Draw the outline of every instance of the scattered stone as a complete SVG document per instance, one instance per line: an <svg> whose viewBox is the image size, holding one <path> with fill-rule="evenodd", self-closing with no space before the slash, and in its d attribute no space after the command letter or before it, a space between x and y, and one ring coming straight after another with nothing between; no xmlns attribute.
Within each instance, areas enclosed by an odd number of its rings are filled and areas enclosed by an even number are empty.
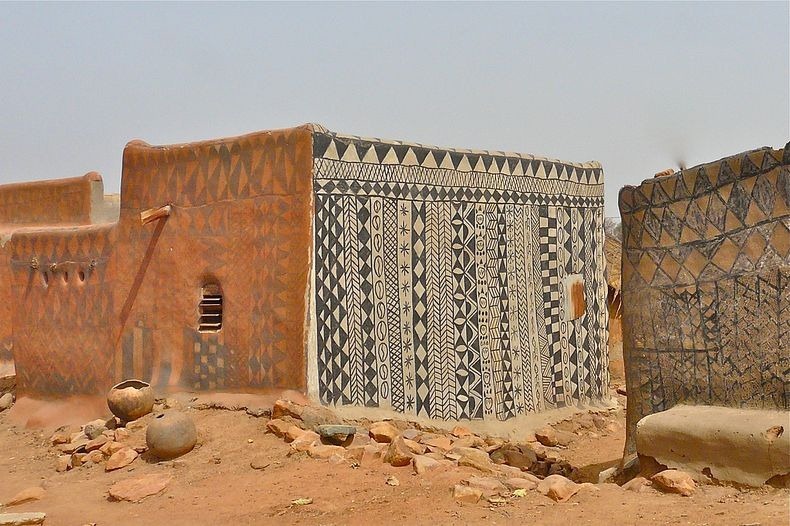
<svg viewBox="0 0 790 526"><path fill-rule="evenodd" d="M295 425L291 425L286 429L283 437L286 442L290 443L297 439L307 432L307 431Z"/></svg>
<svg viewBox="0 0 790 526"><path fill-rule="evenodd" d="M285 416L291 417L300 420L305 406L286 400L280 400L276 401L272 409L271 415L273 419L280 419Z"/></svg>
<svg viewBox="0 0 790 526"><path fill-rule="evenodd" d="M106 425L106 421L102 419L96 419L84 425L83 429L83 433L87 436L89 440L92 440L103 434L102 433L107 429Z"/></svg>
<svg viewBox="0 0 790 526"><path fill-rule="evenodd" d="M60 429L51 436L50 441L53 446L55 445L66 444L71 442L71 433L66 429Z"/></svg>
<svg viewBox="0 0 790 526"><path fill-rule="evenodd" d="M6 507L12 506L42 499L47 494L43 487L34 486L21 490L3 505Z"/></svg>
<svg viewBox="0 0 790 526"><path fill-rule="evenodd" d="M107 456L110 456L120 450L127 446L119 442L109 441L102 446L99 450L101 453Z"/></svg>
<svg viewBox="0 0 790 526"><path fill-rule="evenodd" d="M0 398L0 412L10 408L13 404L13 395L10 393L4 393Z"/></svg>
<svg viewBox="0 0 790 526"><path fill-rule="evenodd" d="M557 432L552 426L546 426L542 428L535 431L535 435L537 440L542 444L546 446L553 447L559 445L558 439Z"/></svg>
<svg viewBox="0 0 790 526"><path fill-rule="evenodd" d="M352 446L347 449L345 457L347 460L362 466L369 466L380 460L387 446L375 443L362 446Z"/></svg>
<svg viewBox="0 0 790 526"><path fill-rule="evenodd" d="M125 447L113 454L107 461L105 467L105 471L111 471L125 467L132 463L138 456L137 452L131 448Z"/></svg>
<svg viewBox="0 0 790 526"><path fill-rule="evenodd" d="M455 447L448 453L452 454L454 453L460 456L457 461L459 466L465 466L472 467L484 473L494 473L494 468L488 455L483 451L477 449L464 447Z"/></svg>
<svg viewBox="0 0 790 526"><path fill-rule="evenodd" d="M454 486L453 491L453 497L456 501L464 503L474 504L478 502L482 495L482 490L465 485L459 484Z"/></svg>
<svg viewBox="0 0 790 526"><path fill-rule="evenodd" d="M71 453L84 451L86 446L90 441L90 439L83 435L81 435L66 444L61 444L57 446L57 449L63 453L71 454Z"/></svg>
<svg viewBox="0 0 790 526"><path fill-rule="evenodd" d="M274 418L276 419L269 420L266 425L267 430L272 433L276 436L282 438L284 437L289 427L293 426L293 424L280 419Z"/></svg>
<svg viewBox="0 0 790 526"><path fill-rule="evenodd" d="M43 512L26 512L24 513L20 513L0 514L0 526L19 526L38 525L43 524L47 514Z"/></svg>
<svg viewBox="0 0 790 526"><path fill-rule="evenodd" d="M563 502L568 500L579 491L579 485L568 479L560 475L555 474L547 477L537 484L537 491L558 502Z"/></svg>
<svg viewBox="0 0 790 526"><path fill-rule="evenodd" d="M268 467L271 463L267 458L262 456L254 457L250 462L250 468L258 470L262 470Z"/></svg>
<svg viewBox="0 0 790 526"><path fill-rule="evenodd" d="M651 479L658 487L665 491L673 493L677 493L683 496L690 496L696 491L696 484L689 474L678 470L665 470L652 476Z"/></svg>
<svg viewBox="0 0 790 526"><path fill-rule="evenodd" d="M96 464L103 462L105 457L103 453L99 450L94 450L86 455L83 460L87 462L92 462Z"/></svg>
<svg viewBox="0 0 790 526"><path fill-rule="evenodd" d="M315 428L315 430L325 442L335 445L349 445L353 439L353 435L356 433L356 427L347 425L327 424L329 425L320 425Z"/></svg>
<svg viewBox="0 0 790 526"><path fill-rule="evenodd" d="M307 452L313 445L315 443L320 440L320 436L316 433L312 431L304 431L299 437L295 439L290 443L290 447L292 451L297 452Z"/></svg>
<svg viewBox="0 0 790 526"><path fill-rule="evenodd" d="M632 479L621 486L625 490L630 491L638 493L645 491L644 490L652 485L652 482L646 478L641 476L639 476Z"/></svg>
<svg viewBox="0 0 790 526"><path fill-rule="evenodd" d="M58 457L56 464L56 472L64 472L72 469L71 455L62 455Z"/></svg>
<svg viewBox="0 0 790 526"><path fill-rule="evenodd" d="M603 431L606 427L608 423L608 419L601 415L596 414L591 417L595 426L599 431Z"/></svg>
<svg viewBox="0 0 790 526"><path fill-rule="evenodd" d="M420 437L424 434L422 432L416 429L410 428L405 430L401 434L404 439L415 441L420 441Z"/></svg>
<svg viewBox="0 0 790 526"><path fill-rule="evenodd" d="M87 458L88 455L84 453L74 453L71 457L71 462L73 467L80 467L84 464L89 461Z"/></svg>
<svg viewBox="0 0 790 526"><path fill-rule="evenodd" d="M540 480L533 476L530 478L519 477L509 478L505 480L505 484L509 489L514 490L519 489L528 490L532 490L536 488Z"/></svg>
<svg viewBox="0 0 790 526"><path fill-rule="evenodd" d="M123 500L131 502L139 502L148 497L160 493L168 486L172 479L172 475L163 473L154 473L120 481L112 485L109 489L109 494L112 499L117 500Z"/></svg>
<svg viewBox="0 0 790 526"><path fill-rule="evenodd" d="M114 440L118 442L120 442L130 437L130 432L125 428L118 428L114 430Z"/></svg>
<svg viewBox="0 0 790 526"><path fill-rule="evenodd" d="M308 453L311 458L324 459L328 459L336 454L344 455L345 450L342 446L319 444L321 443L316 443L308 449Z"/></svg>
<svg viewBox="0 0 790 526"><path fill-rule="evenodd" d="M413 454L417 455L421 455L426 453L427 449L424 445L419 443L412 440L407 439L403 436L403 441L406 446Z"/></svg>
<svg viewBox="0 0 790 526"><path fill-rule="evenodd" d="M393 475L390 475L386 480L386 484L390 486L399 486L400 484L399 480Z"/></svg>
<svg viewBox="0 0 790 526"><path fill-rule="evenodd" d="M372 424L369 429L369 436L378 443L391 443L394 439L400 435L400 431L395 426L388 422L384 421L380 421Z"/></svg>
<svg viewBox="0 0 790 526"><path fill-rule="evenodd" d="M598 476L598 484L602 484L613 479L616 474L618 469L617 466L614 466L600 472Z"/></svg>
<svg viewBox="0 0 790 526"><path fill-rule="evenodd" d="M436 468L440 467L441 463L437 460L427 456L423 455L415 455L412 459L412 466L415 473L419 475Z"/></svg>
<svg viewBox="0 0 790 526"><path fill-rule="evenodd" d="M471 436L473 435L471 431L465 427L458 425L451 430L451 434L456 437L461 438Z"/></svg>
<svg viewBox="0 0 790 526"><path fill-rule="evenodd" d="M247 407L245 411L248 415L258 418L264 417L269 418L273 415L270 409L258 407L258 408Z"/></svg>
<svg viewBox="0 0 790 526"><path fill-rule="evenodd" d="M449 451L452 447L452 442L450 438L446 436L437 437L425 440L421 440L421 443L429 447L432 451L440 452L444 452Z"/></svg>
<svg viewBox="0 0 790 526"><path fill-rule="evenodd" d="M464 437L456 439L453 443L453 447L461 447L480 448L484 448L486 445L484 441L480 437L473 435L469 435Z"/></svg>
<svg viewBox="0 0 790 526"><path fill-rule="evenodd" d="M498 449L490 454L491 460L497 464L506 464L524 470L528 470L537 460L537 455L530 447L519 447L515 445L508 444Z"/></svg>
<svg viewBox="0 0 790 526"><path fill-rule="evenodd" d="M503 475L507 477L517 477L515 478L521 477L523 473L522 470L516 467L510 466L506 464L499 464L495 466L496 471Z"/></svg>
<svg viewBox="0 0 790 526"><path fill-rule="evenodd" d="M90 452L99 449L103 446L109 442L109 440L106 436L102 434L86 443L85 446L85 451Z"/></svg>
<svg viewBox="0 0 790 526"><path fill-rule="evenodd" d="M370 444L374 442L367 433L362 433L358 432L353 435L351 443L347 447L351 447L362 446Z"/></svg>
<svg viewBox="0 0 790 526"><path fill-rule="evenodd" d="M413 453L405 443L403 438L398 436L393 440L391 441L383 460L384 462L396 467L405 466L409 465L414 455Z"/></svg>
<svg viewBox="0 0 790 526"><path fill-rule="evenodd" d="M492 477L470 477L463 482L470 487L481 490L483 495L488 496L502 492L504 492L508 489L496 478Z"/></svg>

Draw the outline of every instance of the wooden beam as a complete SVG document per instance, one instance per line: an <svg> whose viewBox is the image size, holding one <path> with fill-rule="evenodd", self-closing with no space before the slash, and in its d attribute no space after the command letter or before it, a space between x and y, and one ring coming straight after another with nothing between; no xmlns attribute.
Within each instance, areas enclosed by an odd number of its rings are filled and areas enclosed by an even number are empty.
<svg viewBox="0 0 790 526"><path fill-rule="evenodd" d="M144 211L140 213L141 224L145 225L146 224L159 219L164 218L169 216L171 212L171 205L167 205L157 208L152 208Z"/></svg>

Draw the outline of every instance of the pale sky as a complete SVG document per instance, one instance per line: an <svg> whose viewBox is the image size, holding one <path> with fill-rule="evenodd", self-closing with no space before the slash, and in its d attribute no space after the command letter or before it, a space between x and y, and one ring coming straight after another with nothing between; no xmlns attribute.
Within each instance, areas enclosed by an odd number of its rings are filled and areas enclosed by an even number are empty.
<svg viewBox="0 0 790 526"><path fill-rule="evenodd" d="M122 148L135 137L154 144L186 142L317 122L334 131L453 147L515 151L575 161L599 160L605 168L607 215L617 215L617 192L683 160L690 166L761 146L782 147L789 139L790 11L788 2L760 3L553 3L362 3L20 4L0 3L0 183L81 175L94 169L103 175L107 193L119 190Z"/></svg>

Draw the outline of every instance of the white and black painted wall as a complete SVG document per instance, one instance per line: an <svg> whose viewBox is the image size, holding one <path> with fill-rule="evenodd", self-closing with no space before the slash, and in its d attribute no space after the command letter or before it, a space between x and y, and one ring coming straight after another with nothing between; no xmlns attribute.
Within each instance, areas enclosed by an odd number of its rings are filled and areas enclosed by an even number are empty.
<svg viewBox="0 0 790 526"><path fill-rule="evenodd" d="M606 285L604 278L603 229L603 175L599 163L574 164L510 153L451 150L406 143L339 135L315 126L313 138L314 232L315 247L312 291L315 316L308 353L318 397L323 404L381 407L434 419L508 419L516 416L606 398L608 379Z"/></svg>

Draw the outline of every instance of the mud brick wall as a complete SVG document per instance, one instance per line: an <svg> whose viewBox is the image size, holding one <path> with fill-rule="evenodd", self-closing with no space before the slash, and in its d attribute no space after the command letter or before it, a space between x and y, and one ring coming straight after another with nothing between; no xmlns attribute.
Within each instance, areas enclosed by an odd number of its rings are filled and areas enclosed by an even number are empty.
<svg viewBox="0 0 790 526"><path fill-rule="evenodd" d="M743 153L663 177L644 181L640 186L622 188L619 201L624 235L622 267L624 345L628 398L628 451L634 451L633 433L637 421L645 415L662 411L682 402L737 407L790 409L790 209L790 148L774 150L767 148Z"/></svg>
<svg viewBox="0 0 790 526"><path fill-rule="evenodd" d="M598 163L576 164L500 152L475 152L340 135L317 128L313 138L315 206L315 289L316 329L317 394L324 404L382 407L425 417L443 419L508 419L519 415L606 397L608 373L606 346L607 315L603 247L603 175ZM570 314L572 282L583 279L584 309L576 319Z"/></svg>

